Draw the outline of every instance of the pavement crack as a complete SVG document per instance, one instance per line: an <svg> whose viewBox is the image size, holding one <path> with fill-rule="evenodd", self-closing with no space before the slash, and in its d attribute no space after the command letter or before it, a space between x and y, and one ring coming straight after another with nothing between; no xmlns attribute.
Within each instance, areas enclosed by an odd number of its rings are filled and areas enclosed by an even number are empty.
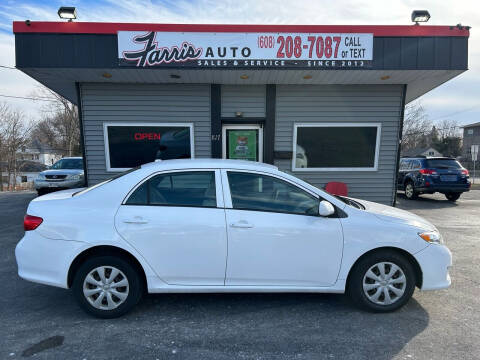
<svg viewBox="0 0 480 360"><path fill-rule="evenodd" d="M34 355L45 350L46 350L57 347L62 345L64 341L64 336L60 336L56 335L58 336L53 336L45 339L29 347L23 351L22 356L23 357L29 357Z"/></svg>

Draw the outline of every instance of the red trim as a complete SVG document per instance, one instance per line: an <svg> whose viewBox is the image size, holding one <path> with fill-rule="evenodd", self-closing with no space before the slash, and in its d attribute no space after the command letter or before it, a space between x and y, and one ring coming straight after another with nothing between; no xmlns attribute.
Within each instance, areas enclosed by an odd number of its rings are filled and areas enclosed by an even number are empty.
<svg viewBox="0 0 480 360"><path fill-rule="evenodd" d="M115 34L119 31L137 31L194 32L286 32L313 33L372 33L376 36L408 37L437 36L446 36L469 37L469 30L464 29L462 31L455 27L446 26L408 25L290 25L231 25L209 24L159 24L137 23L105 23L83 22L40 22L32 21L28 27L24 21L13 21L13 33L64 33L87 34Z"/></svg>

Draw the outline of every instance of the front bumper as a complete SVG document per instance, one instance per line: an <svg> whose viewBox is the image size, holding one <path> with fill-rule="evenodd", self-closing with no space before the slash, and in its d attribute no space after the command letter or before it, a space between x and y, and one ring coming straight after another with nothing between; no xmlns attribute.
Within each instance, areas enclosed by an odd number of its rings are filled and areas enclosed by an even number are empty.
<svg viewBox="0 0 480 360"><path fill-rule="evenodd" d="M421 290L435 290L448 288L450 286L451 282L449 271L452 265L452 255L449 249L445 245L431 244L426 248L415 254L414 256L419 264L422 271L423 280Z"/></svg>
<svg viewBox="0 0 480 360"><path fill-rule="evenodd" d="M68 180L70 179L60 180L51 181L43 180L39 180L35 179L34 181L35 189L37 190L41 189L45 189L47 188L52 190L59 189L66 189L83 187L85 182L84 179L76 180Z"/></svg>
<svg viewBox="0 0 480 360"><path fill-rule="evenodd" d="M76 255L85 247L86 243L76 241L54 240L46 238L40 235L35 231L28 231L16 247L15 254L18 267L18 275L23 279L38 283L64 288L68 287L67 281L68 271L71 263Z"/></svg>

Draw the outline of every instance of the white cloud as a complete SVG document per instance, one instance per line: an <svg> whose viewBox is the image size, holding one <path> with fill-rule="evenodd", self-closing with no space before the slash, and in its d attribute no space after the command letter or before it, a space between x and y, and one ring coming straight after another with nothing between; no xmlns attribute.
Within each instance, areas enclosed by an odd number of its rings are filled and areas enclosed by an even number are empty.
<svg viewBox="0 0 480 360"><path fill-rule="evenodd" d="M468 108L477 101L473 95L463 96L462 89L467 88L470 94L478 93L480 89L480 29L480 3L476 0L453 1L449 0L429 0L419 1L413 0L395 1L375 0L314 1L302 0L282 0L272 1L250 0L200 0L194 1L178 0L154 1L146 0L105 0L101 2L84 1L72 1L76 7L80 21L141 22L164 23L215 23L264 24L384 24L389 25L410 24L410 14L413 9L428 9L432 17L428 25L453 25L460 23L472 26L471 35L469 42L470 62L470 71L425 95L423 99L427 111L435 113L453 108ZM11 29L11 20L57 20L57 4L48 3L40 5L27 1L20 3L10 1L0 6L0 29ZM24 75L14 71L0 70L0 94L5 91L18 95L28 95L35 86L35 82ZM13 65L14 61L13 35L0 35L0 65ZM38 105L27 102L17 102L24 108L33 113L38 110ZM468 118L462 119L468 123Z"/></svg>

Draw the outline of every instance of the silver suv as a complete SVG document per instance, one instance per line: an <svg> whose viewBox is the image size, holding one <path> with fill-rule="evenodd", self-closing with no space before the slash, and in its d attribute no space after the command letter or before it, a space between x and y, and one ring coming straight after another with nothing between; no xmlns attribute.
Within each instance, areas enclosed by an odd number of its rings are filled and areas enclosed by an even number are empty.
<svg viewBox="0 0 480 360"><path fill-rule="evenodd" d="M50 166L48 170L42 171L34 181L35 188L39 196L49 192L72 188L84 187L85 185L83 163L83 159L80 157L66 157L61 159L51 166Z"/></svg>

